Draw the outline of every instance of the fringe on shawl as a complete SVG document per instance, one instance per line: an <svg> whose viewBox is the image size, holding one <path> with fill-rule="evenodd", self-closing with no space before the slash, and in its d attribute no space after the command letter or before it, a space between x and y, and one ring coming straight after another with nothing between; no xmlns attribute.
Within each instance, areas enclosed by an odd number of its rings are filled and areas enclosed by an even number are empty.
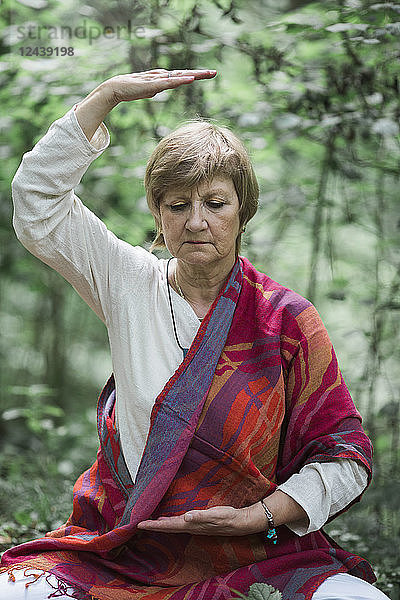
<svg viewBox="0 0 400 600"><path fill-rule="evenodd" d="M34 579L25 583L25 587L28 588L44 577L47 583L54 591L47 596L48 599L56 598L61 595L66 596L75 600L102 600L95 596L91 595L84 591L72 586L55 575L42 569L32 566L26 566L26 564L16 564L8 567L0 571L7 573L11 581L15 583L16 582L16 578L14 574L17 571L23 571L23 575L27 578L30 577ZM51 579L52 577L56 579L57 583L56 587Z"/></svg>

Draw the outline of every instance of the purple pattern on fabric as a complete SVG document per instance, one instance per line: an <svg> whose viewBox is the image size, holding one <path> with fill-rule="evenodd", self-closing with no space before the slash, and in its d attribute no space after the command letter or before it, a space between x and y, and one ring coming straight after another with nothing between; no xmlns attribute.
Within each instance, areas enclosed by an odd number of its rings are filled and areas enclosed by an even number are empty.
<svg viewBox="0 0 400 600"><path fill-rule="evenodd" d="M121 472L121 448L113 423L114 381L110 379L99 400L98 425L101 443L97 461L77 482L74 489L74 511L67 525L41 539L27 543L5 552L2 563L6 569L33 563L100 598L142 600L214 600L231 597L230 587L245 592L253 582L266 582L281 590L284 600L310 600L315 587L329 576L339 572L349 572L372 582L375 576L365 560L340 548L321 531L299 537L283 525L278 528L279 545L270 546L262 533L236 537L163 534L136 530L137 523L145 518L176 514L220 504L241 507L250 506L276 489L275 481L284 481L307 462L345 457L361 461L370 471L371 448L362 429L359 416L342 380L328 339L311 304L259 272L245 259L240 258L245 276L241 287L240 271L215 304L200 329L185 360L157 399L153 410L146 461L154 457L155 465L148 463L151 473L143 471L139 485L128 487ZM204 383L203 394L199 394L200 377L193 382L188 375L191 363L212 381L206 403L202 406L208 387ZM166 453L155 444L166 431L170 436ZM228 318L232 318L225 343L220 336ZM209 349L208 345L219 344L224 348ZM170 435L169 427L178 429Z"/></svg>

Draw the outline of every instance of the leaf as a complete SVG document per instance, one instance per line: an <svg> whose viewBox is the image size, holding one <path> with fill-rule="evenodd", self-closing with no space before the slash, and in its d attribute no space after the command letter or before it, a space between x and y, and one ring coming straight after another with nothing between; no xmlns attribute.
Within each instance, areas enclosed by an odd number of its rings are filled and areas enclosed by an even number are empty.
<svg viewBox="0 0 400 600"><path fill-rule="evenodd" d="M374 133L380 134L384 136L393 136L398 135L399 131L399 127L398 123L388 118L382 118L375 121L371 128Z"/></svg>
<svg viewBox="0 0 400 600"><path fill-rule="evenodd" d="M382 93L378 92L374 92L374 93L366 97L366 100L369 105L373 106L380 105L383 101L383 97Z"/></svg>
<svg viewBox="0 0 400 600"><path fill-rule="evenodd" d="M393 3L385 2L387 3L380 3L374 4L369 7L369 9L374 10L386 10L390 9L396 11L396 12L400 12L400 6L396 5Z"/></svg>
<svg viewBox="0 0 400 600"><path fill-rule="evenodd" d="M280 591L275 589L274 587L268 584L260 583L255 583L250 586L249 591L247 596L240 592L232 588L230 588L232 592L236 593L238 596L244 600L282 600L282 595Z"/></svg>
<svg viewBox="0 0 400 600"><path fill-rule="evenodd" d="M399 35L400 33L400 22L394 22L386 25L385 25L384 29L393 35Z"/></svg>
<svg viewBox="0 0 400 600"><path fill-rule="evenodd" d="M44 405L42 409L42 413L51 416L57 417L61 417L65 414L64 413L63 409L57 406L51 405Z"/></svg>
<svg viewBox="0 0 400 600"><path fill-rule="evenodd" d="M281 22L289 26L300 26L303 28L307 26L309 27L318 28L318 29L323 27L323 21L317 15L308 13L294 13L286 16Z"/></svg>
<svg viewBox="0 0 400 600"><path fill-rule="evenodd" d="M346 0L346 4L345 2L346 7L351 9L354 10L362 9L362 7L363 5L361 0Z"/></svg>
<svg viewBox="0 0 400 600"><path fill-rule="evenodd" d="M239 116L238 123L241 127L247 127L252 126L259 125L261 121L261 115L253 111L254 112L245 112Z"/></svg>
<svg viewBox="0 0 400 600"><path fill-rule="evenodd" d="M24 415L24 409L18 408L13 408L7 410L2 413L2 419L6 421L13 420L20 417Z"/></svg>
<svg viewBox="0 0 400 600"><path fill-rule="evenodd" d="M367 30L369 26L368 24L364 24L344 23L337 23L324 28L328 31L336 33L348 31L356 29L356 30L363 31Z"/></svg>
<svg viewBox="0 0 400 600"><path fill-rule="evenodd" d="M150 39L158 37L162 35L164 30L160 29L147 27L141 27L140 29L140 33L141 34L137 33L137 37Z"/></svg>
<svg viewBox="0 0 400 600"><path fill-rule="evenodd" d="M301 117L293 113L285 113L275 119L275 125L279 130L283 130L292 129L300 125L301 121L302 121Z"/></svg>
<svg viewBox="0 0 400 600"><path fill-rule="evenodd" d="M26 526L30 526L32 521L30 513L29 513L25 511L18 511L13 514L15 520L21 525Z"/></svg>
<svg viewBox="0 0 400 600"><path fill-rule="evenodd" d="M253 583L250 587L248 596L249 600L281 600L282 596L281 592L277 590L270 585L261 583Z"/></svg>
<svg viewBox="0 0 400 600"><path fill-rule="evenodd" d="M9 386L8 389L9 393L13 395L20 395L22 396L33 397L50 396L54 395L55 390L51 388L45 384L34 384L29 386Z"/></svg>
<svg viewBox="0 0 400 600"><path fill-rule="evenodd" d="M320 126L325 127L333 127L337 125L342 122L342 117L338 115L332 115L334 114L330 115L324 115L320 122Z"/></svg>
<svg viewBox="0 0 400 600"><path fill-rule="evenodd" d="M48 3L47 0L18 0L19 3L26 6L37 10L41 10L47 7Z"/></svg>

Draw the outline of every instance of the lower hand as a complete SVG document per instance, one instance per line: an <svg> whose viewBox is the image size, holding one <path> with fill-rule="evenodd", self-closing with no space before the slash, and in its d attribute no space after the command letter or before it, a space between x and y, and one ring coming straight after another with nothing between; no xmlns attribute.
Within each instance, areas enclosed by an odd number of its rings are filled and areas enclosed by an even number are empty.
<svg viewBox="0 0 400 600"><path fill-rule="evenodd" d="M148 520L140 522L137 526L139 530L157 531L168 533L185 533L196 535L239 536L265 531L266 525L266 519L260 503L248 507L237 509L230 506L216 506L208 509L200 510L192 510L179 516L169 517L160 517L155 520Z"/></svg>

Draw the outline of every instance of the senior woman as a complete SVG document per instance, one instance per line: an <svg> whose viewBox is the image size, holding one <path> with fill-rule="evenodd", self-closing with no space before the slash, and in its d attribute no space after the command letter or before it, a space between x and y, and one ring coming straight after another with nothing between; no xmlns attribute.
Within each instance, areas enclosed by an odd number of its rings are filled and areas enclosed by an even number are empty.
<svg viewBox="0 0 400 600"><path fill-rule="evenodd" d="M281 591L284 600L387 597L370 584L376 579L368 562L340 547L321 530L324 523L358 500L370 479L371 448L340 372L332 345L316 310L310 302L256 270L239 252L242 232L257 209L258 185L248 156L241 142L228 129L203 121L188 123L160 141L149 161L144 182L149 206L158 228L154 246L166 246L172 259L160 259L143 248L133 247L115 237L95 215L85 207L73 191L91 162L107 148L110 138L102 119L120 102L152 97L159 91L215 76L216 71L155 71L117 76L104 82L54 124L22 162L13 181L14 224L18 237L27 249L65 277L107 326L114 370L98 401L99 452L95 464L79 478L74 488L73 511L65 525L41 538L8 550L3 556L0 580L0 598L33 600L52 597L109 600L186 600L231 598L234 590L246 592L253 582L268 583Z"/></svg>

